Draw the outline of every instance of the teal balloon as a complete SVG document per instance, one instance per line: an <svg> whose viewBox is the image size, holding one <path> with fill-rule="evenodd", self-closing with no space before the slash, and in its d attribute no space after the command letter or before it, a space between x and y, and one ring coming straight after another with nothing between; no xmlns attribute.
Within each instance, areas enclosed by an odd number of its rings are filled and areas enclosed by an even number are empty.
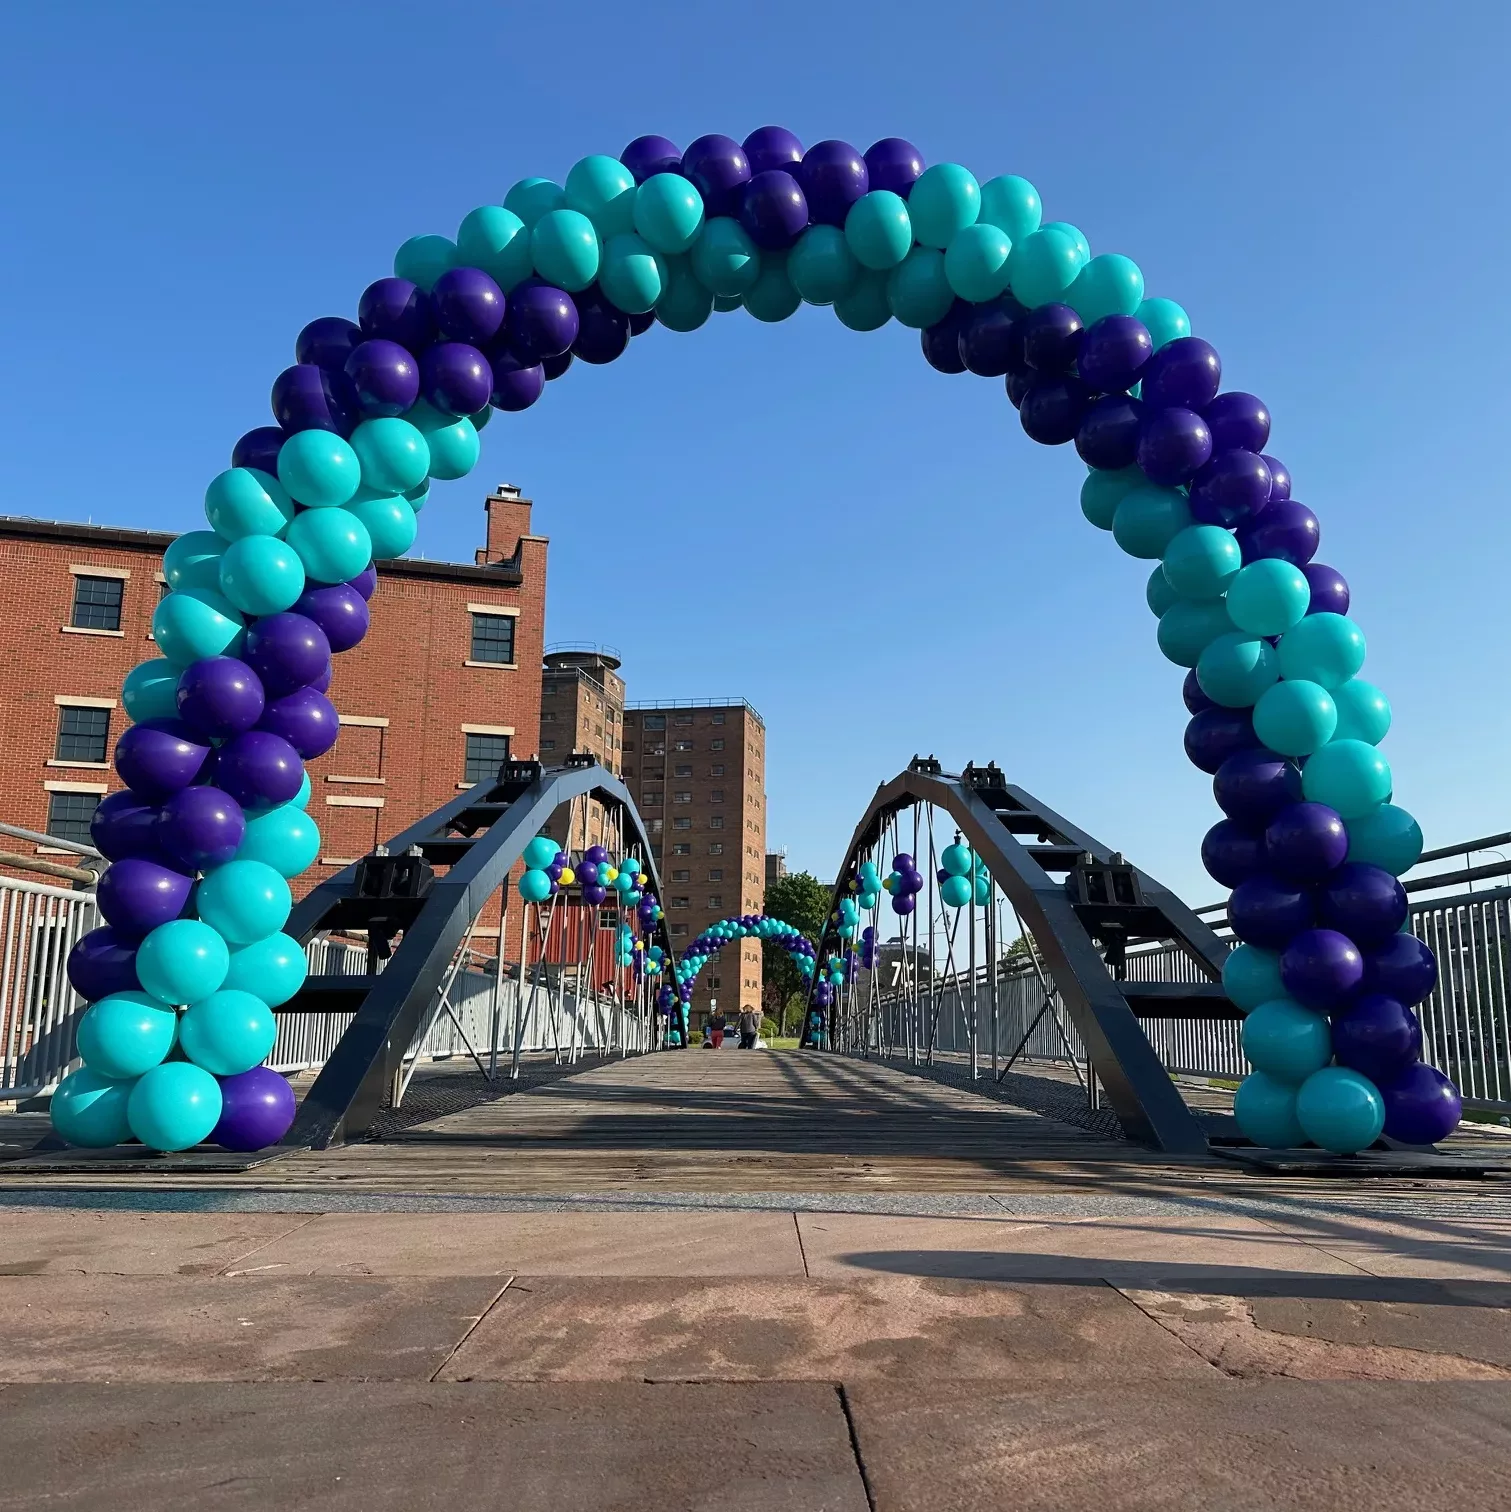
<svg viewBox="0 0 1511 1512"><path fill-rule="evenodd" d="M124 680L123 701L128 718L135 723L156 719L178 718L176 695L178 681L182 670L163 658L155 658L133 667Z"/></svg>
<svg viewBox="0 0 1511 1512"><path fill-rule="evenodd" d="M997 299L1008 287L1007 263L1011 249L1011 240L1000 228L986 223L978 223L961 229L951 241L946 251L945 264L946 275L954 292L961 298L977 304Z"/></svg>
<svg viewBox="0 0 1511 1512"><path fill-rule="evenodd" d="M1219 637L1203 650L1196 666L1198 686L1215 702L1226 707L1241 708L1253 706L1267 689L1279 679L1279 664L1275 649L1266 641L1236 631Z"/></svg>
<svg viewBox="0 0 1511 1512"><path fill-rule="evenodd" d="M927 169L914 183L909 193L908 208L915 240L923 247L941 250L949 246L958 232L977 221L981 204L981 191L976 177L960 164L938 163Z"/></svg>
<svg viewBox="0 0 1511 1512"><path fill-rule="evenodd" d="M544 870L552 864L559 850L557 841L545 836L536 836L526 845L523 855L524 865L530 869Z"/></svg>
<svg viewBox="0 0 1511 1512"><path fill-rule="evenodd" d="M291 609L305 589L306 574L299 556L286 541L270 535L253 535L233 541L220 561L220 584L223 595L244 615L265 616Z"/></svg>
<svg viewBox="0 0 1511 1512"><path fill-rule="evenodd" d="M1171 539L1163 555L1161 571L1172 589L1180 597L1195 599L1211 599L1223 595L1242 567L1242 554L1233 532L1207 523L1187 526Z"/></svg>
<svg viewBox="0 0 1511 1512"><path fill-rule="evenodd" d="M1255 561L1241 568L1227 588L1228 609L1236 627L1253 635L1274 636L1283 635L1301 622L1306 615L1310 600L1310 587L1302 571L1290 562L1274 558ZM1282 661L1283 674L1289 677L1297 675L1285 669Z"/></svg>
<svg viewBox="0 0 1511 1512"><path fill-rule="evenodd" d="M1295 757L1310 756L1333 738L1339 720L1333 697L1319 684L1287 679L1276 683L1266 690L1256 702L1253 713L1254 728L1262 743L1278 753Z"/></svg>
<svg viewBox="0 0 1511 1512"><path fill-rule="evenodd" d="M776 323L791 317L802 304L802 297L794 286L788 272L787 259L779 252L763 251L760 277L743 298L744 308L752 317L765 323Z"/></svg>
<svg viewBox="0 0 1511 1512"><path fill-rule="evenodd" d="M713 299L713 310L717 313L730 313L743 307L744 296L740 294L722 295L716 294Z"/></svg>
<svg viewBox="0 0 1511 1512"><path fill-rule="evenodd" d="M891 320L892 312L889 295L889 275L883 272L862 269L848 292L834 302L835 315L848 329L864 332L879 329Z"/></svg>
<svg viewBox="0 0 1511 1512"><path fill-rule="evenodd" d="M296 501L312 508L340 506L352 498L362 480L360 462L351 445L333 432L307 429L284 440L278 459L279 482Z"/></svg>
<svg viewBox="0 0 1511 1512"><path fill-rule="evenodd" d="M1175 665L1190 668L1196 667L1204 650L1220 637L1232 632L1233 626L1222 600L1195 600L1179 599L1160 615L1157 639L1162 654ZM1157 569L1150 581L1151 585L1164 580Z"/></svg>
<svg viewBox="0 0 1511 1512"><path fill-rule="evenodd" d="M170 589L203 588L218 592L218 572L219 560L229 541L212 531L194 531L178 536L166 548L163 559L163 573Z"/></svg>
<svg viewBox="0 0 1511 1512"><path fill-rule="evenodd" d="M691 267L698 280L715 296L735 297L743 295L756 282L760 272L760 254L740 223L730 217L717 217L706 222L691 251Z"/></svg>
<svg viewBox="0 0 1511 1512"><path fill-rule="evenodd" d="M705 212L702 198L691 182L679 174L661 173L646 179L636 191L633 213L633 228L652 247L666 255L684 254L691 249L703 226Z"/></svg>
<svg viewBox="0 0 1511 1512"><path fill-rule="evenodd" d="M1331 1036L1327 1018L1284 996L1261 1004L1252 1009L1243 1021L1241 1039L1243 1052L1257 1069L1285 1083L1297 1086L1313 1073L1329 1063L1332 1055Z"/></svg>
<svg viewBox="0 0 1511 1512"><path fill-rule="evenodd" d="M466 476L476 464L480 455L480 442L475 424L468 417L447 418L448 422L425 433L430 455L429 477L441 480L453 480ZM411 505L417 510L420 505Z"/></svg>
<svg viewBox="0 0 1511 1512"><path fill-rule="evenodd" d="M955 296L946 275L944 254L935 248L915 246L904 261L888 274L887 294L892 313L901 324L916 329L923 329L939 321L953 307Z"/></svg>
<svg viewBox="0 0 1511 1512"><path fill-rule="evenodd" d="M991 902L991 881L989 875L978 873L973 879L974 893L974 900L977 906L985 906Z"/></svg>
<svg viewBox="0 0 1511 1512"><path fill-rule="evenodd" d="M844 235L854 257L862 267L875 271L887 271L901 263L913 245L913 232L907 202L890 190L877 190L865 194L851 206L845 220Z"/></svg>
<svg viewBox="0 0 1511 1512"><path fill-rule="evenodd" d="M1399 877L1418 863L1423 849L1423 836L1418 823L1409 812L1386 801L1363 814L1344 822L1349 841L1347 860L1377 866Z"/></svg>
<svg viewBox="0 0 1511 1512"><path fill-rule="evenodd" d="M1114 512L1112 534L1119 547L1129 555L1146 560L1160 559L1174 538L1191 524L1191 513L1187 497L1177 490L1146 483L1129 491L1118 504Z"/></svg>
<svg viewBox="0 0 1511 1512"><path fill-rule="evenodd" d="M240 861L255 861L270 867L286 880L299 875L315 862L319 854L320 836L316 823L303 809L289 803L250 814L247 819L245 835L234 859Z"/></svg>
<svg viewBox="0 0 1511 1512"><path fill-rule="evenodd" d="M1189 318L1185 310L1174 301L1163 298L1144 298L1135 314L1150 332L1155 351L1172 341L1192 335Z"/></svg>
<svg viewBox="0 0 1511 1512"><path fill-rule="evenodd" d="M148 1148L166 1151L185 1150L206 1140L220 1119L223 1104L219 1084L211 1073L184 1060L155 1066L136 1082L128 1100L128 1123L133 1134Z"/></svg>
<svg viewBox="0 0 1511 1512"><path fill-rule="evenodd" d="M565 207L565 189L549 179L533 177L520 180L510 188L504 199L504 207L519 217L525 227L531 231L544 215Z"/></svg>
<svg viewBox="0 0 1511 1512"><path fill-rule="evenodd" d="M632 232L624 232L610 237L605 246L599 280L602 291L617 308L627 313L644 313L653 309L665 290L667 269L664 256L640 236Z"/></svg>
<svg viewBox="0 0 1511 1512"><path fill-rule="evenodd" d="M76 1069L64 1077L52 1095L49 1111L52 1127L68 1144L83 1148L106 1148L126 1142L131 1136L127 1108L134 1081L108 1078L86 1066Z"/></svg>
<svg viewBox="0 0 1511 1512"><path fill-rule="evenodd" d="M403 497L388 497L358 501L346 506L346 510L358 518L369 533L373 558L383 560L400 557L412 546L417 534L417 522L415 511Z"/></svg>
<svg viewBox="0 0 1511 1512"><path fill-rule="evenodd" d="M1332 807L1345 821L1360 818L1391 797L1392 779L1389 764L1378 749L1361 740L1335 740L1319 749L1305 764L1301 773L1305 799Z"/></svg>
<svg viewBox="0 0 1511 1512"><path fill-rule="evenodd" d="M251 992L226 988L190 1006L179 1024L179 1041L184 1054L194 1064L218 1077L239 1075L261 1064L271 1054L277 1035L275 1019L268 1004Z"/></svg>
<svg viewBox="0 0 1511 1512"><path fill-rule="evenodd" d="M294 502L277 479L258 469L233 467L217 475L206 488L205 514L214 532L228 542L255 535L281 536L296 512Z"/></svg>
<svg viewBox="0 0 1511 1512"><path fill-rule="evenodd" d="M1044 223L1043 229L1056 231L1068 237L1075 247L1079 267L1083 267L1092 259L1088 240L1082 231L1071 223L1060 221Z"/></svg>
<svg viewBox="0 0 1511 1512"><path fill-rule="evenodd" d="M280 931L289 916L291 897L287 881L271 866L261 861L236 859L209 871L197 885L196 904L200 919L218 931L229 944L244 945Z"/></svg>
<svg viewBox="0 0 1511 1512"><path fill-rule="evenodd" d="M1081 486L1080 501L1083 516L1097 528L1111 532L1117 506L1132 489L1146 483L1145 475L1136 466L1113 471L1092 470Z"/></svg>
<svg viewBox="0 0 1511 1512"><path fill-rule="evenodd" d="M940 857L940 867L952 876L969 876L975 871L974 858L969 847L957 842L944 848Z"/></svg>
<svg viewBox="0 0 1511 1512"><path fill-rule="evenodd" d="M972 878L965 876L950 876L940 885L940 897L947 906L958 908L970 903L974 890Z"/></svg>
<svg viewBox="0 0 1511 1512"><path fill-rule="evenodd" d="M564 188L566 205L589 219L603 239L633 230L636 187L633 175L617 159L599 154L580 159L568 173Z"/></svg>
<svg viewBox="0 0 1511 1512"><path fill-rule="evenodd" d="M548 211L534 225L531 236L532 259L537 272L549 283L571 292L580 292L597 278L601 260L601 242L592 222L584 215L574 210L562 208Z"/></svg>
<svg viewBox="0 0 1511 1512"><path fill-rule="evenodd" d="M287 539L303 563L307 577L317 583L330 584L348 581L363 571L372 559L372 542L366 527L359 518L348 509L311 509L300 512L289 528Z"/></svg>
<svg viewBox="0 0 1511 1512"><path fill-rule="evenodd" d="M1162 617L1175 603L1179 602L1179 596L1170 586L1161 568L1157 566L1151 573L1146 583L1145 597L1147 606L1157 619Z"/></svg>
<svg viewBox="0 0 1511 1512"><path fill-rule="evenodd" d="M527 903L539 903L551 895L551 881L545 870L529 869L522 874L517 885L520 897Z"/></svg>
<svg viewBox="0 0 1511 1512"><path fill-rule="evenodd" d="M1333 694L1338 713L1337 738L1362 740L1370 744L1378 744L1389 731L1392 719L1391 706L1383 693L1371 683L1355 678L1334 689Z"/></svg>
<svg viewBox="0 0 1511 1512"><path fill-rule="evenodd" d="M435 234L412 237L401 245L394 257L394 275L412 282L428 293L443 274L457 265L457 245L448 238Z"/></svg>
<svg viewBox="0 0 1511 1512"><path fill-rule="evenodd" d="M1279 646L1280 664L1284 677L1317 681L1330 690L1336 689L1357 675L1365 660L1366 646L1363 634L1351 619L1334 613L1320 613L1306 616L1283 636Z"/></svg>
<svg viewBox="0 0 1511 1512"><path fill-rule="evenodd" d="M152 630L155 641L166 659L181 668L201 659L219 655L237 655L244 641L244 622L241 612L221 593L204 589L192 588L172 591L160 600L153 613Z"/></svg>
<svg viewBox="0 0 1511 1512"><path fill-rule="evenodd" d="M143 990L161 1004L173 1006L194 1002L218 990L224 984L231 958L224 938L214 929L200 920L180 919L160 925L145 936L137 950L136 971Z"/></svg>
<svg viewBox="0 0 1511 1512"><path fill-rule="evenodd" d="M804 231L788 256L787 273L792 285L805 302L816 305L829 305L846 293L858 276L859 265L842 230L830 225L815 225Z"/></svg>
<svg viewBox="0 0 1511 1512"><path fill-rule="evenodd" d="M1308 1138L1323 1149L1340 1154L1352 1154L1369 1147L1377 1141L1384 1128L1385 1107L1380 1092L1370 1080L1357 1072L1343 1067L1331 1066L1316 1070L1299 1088L1296 1104L1297 1119Z"/></svg>
<svg viewBox="0 0 1511 1512"><path fill-rule="evenodd" d="M1016 175L998 175L980 186L981 201L978 220L1000 227L1014 243L1039 230L1042 218L1042 206L1036 189L1030 182Z"/></svg>
<svg viewBox="0 0 1511 1512"><path fill-rule="evenodd" d="M1080 272L1082 261L1077 244L1069 235L1057 229L1045 227L1014 243L1008 267L1010 289L1016 299L1030 309L1049 303L1062 302Z"/></svg>
<svg viewBox="0 0 1511 1512"><path fill-rule="evenodd" d="M110 995L94 1003L78 1021L76 1047L85 1064L102 1076L123 1079L139 1076L162 1061L174 1045L177 1014L145 991L128 991Z"/></svg>
<svg viewBox="0 0 1511 1512"><path fill-rule="evenodd" d="M1296 1113L1297 1088L1256 1070L1245 1078L1237 1090L1234 1101L1234 1115L1242 1133L1255 1144L1272 1149L1294 1149L1305 1143L1306 1137Z"/></svg>
<svg viewBox="0 0 1511 1512"><path fill-rule="evenodd" d="M420 430L406 419L397 417L365 419L353 432L350 444L360 464L362 486L381 496L400 494L423 483L427 477L430 461L428 443Z"/></svg>
<svg viewBox="0 0 1511 1512"><path fill-rule="evenodd" d="M1112 253L1098 255L1087 262L1070 288L1068 301L1086 326L1109 315L1135 315L1143 300L1144 280L1139 266L1124 255Z"/></svg>
<svg viewBox="0 0 1511 1512"><path fill-rule="evenodd" d="M1279 955L1248 944L1241 944L1231 950L1224 963L1222 974L1222 986L1228 997L1236 1007L1246 1012L1265 1002L1287 996L1281 979Z"/></svg>
<svg viewBox="0 0 1511 1512"><path fill-rule="evenodd" d="M289 935L279 932L233 950L223 986L227 989L251 992L274 1008L288 1001L298 993L308 974L308 961L304 949Z"/></svg>
<svg viewBox="0 0 1511 1512"><path fill-rule="evenodd" d="M294 798L290 802L301 809L306 808L310 800L312 792L312 785L307 770L302 776L300 787Z"/></svg>
<svg viewBox="0 0 1511 1512"><path fill-rule="evenodd" d="M478 268L491 275L506 294L533 273L529 229L516 213L501 206L488 205L473 209L462 222L457 235L458 265Z"/></svg>
<svg viewBox="0 0 1511 1512"><path fill-rule="evenodd" d="M713 294L695 277L689 258L669 258L667 287L655 309L658 321L669 329L678 332L691 332L706 323L713 309Z"/></svg>

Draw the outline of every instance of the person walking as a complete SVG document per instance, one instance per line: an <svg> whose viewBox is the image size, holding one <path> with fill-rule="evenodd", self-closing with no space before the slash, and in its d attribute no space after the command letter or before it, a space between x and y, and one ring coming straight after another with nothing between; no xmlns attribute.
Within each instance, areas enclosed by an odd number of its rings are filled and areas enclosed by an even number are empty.
<svg viewBox="0 0 1511 1512"><path fill-rule="evenodd" d="M705 1025L705 1043L716 1049L722 1048L723 1041L727 1026L727 1022L722 1012L716 1006L710 1014Z"/></svg>
<svg viewBox="0 0 1511 1512"><path fill-rule="evenodd" d="M761 1015L757 1009L746 1009L740 1013L738 1021L739 1035L739 1048L744 1049L754 1048L759 1035L761 1023Z"/></svg>

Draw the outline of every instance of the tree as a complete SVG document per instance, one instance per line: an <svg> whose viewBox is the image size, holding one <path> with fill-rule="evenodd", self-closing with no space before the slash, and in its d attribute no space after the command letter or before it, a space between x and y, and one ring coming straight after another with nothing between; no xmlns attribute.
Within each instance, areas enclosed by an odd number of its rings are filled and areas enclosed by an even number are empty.
<svg viewBox="0 0 1511 1512"><path fill-rule="evenodd" d="M766 891L764 910L766 916L782 920L794 926L816 946L822 934L830 906L830 889L806 872L791 872L775 880ZM803 997L806 992L806 981L784 948L772 942L763 942L763 971L770 999L777 1008L781 1031L785 1033L788 1008L795 997Z"/></svg>
<svg viewBox="0 0 1511 1512"><path fill-rule="evenodd" d="M1033 960L1033 955L1026 935L1020 934L1006 950L1003 954L1003 962L1010 965L1030 965Z"/></svg>

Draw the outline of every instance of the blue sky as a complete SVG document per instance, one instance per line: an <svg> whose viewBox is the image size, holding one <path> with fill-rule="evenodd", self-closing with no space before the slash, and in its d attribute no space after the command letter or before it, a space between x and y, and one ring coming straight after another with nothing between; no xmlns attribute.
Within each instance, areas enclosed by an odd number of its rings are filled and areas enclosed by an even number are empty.
<svg viewBox="0 0 1511 1512"><path fill-rule="evenodd" d="M267 391L305 320L343 312L410 234L444 232L527 174L562 178L575 160L652 130L679 140L780 122L807 141L908 136L928 158L1030 177L1053 217L1141 263L1149 292L1177 298L1225 358L1225 385L1258 391L1277 417L1272 445L1323 522L1323 559L1346 573L1371 651L1365 673L1393 699L1396 791L1436 844L1511 827L1505 781L1510 315L1504 78L1511 14L1503 5L900 4L827 6L781 0L719 12L694 4L536 6L466 3L60 4L9 7L0 27L0 125L5 139L1 401L7 414L3 511L181 530L196 527L204 488L243 429L268 422ZM530 413L494 418L473 478L435 491L417 551L469 559L487 486L508 479L536 500L538 528L552 537L548 638L609 640L623 650L632 697L745 695L767 718L771 845L827 875L871 790L916 752L998 762L1018 781L1199 903L1217 895L1195 852L1215 813L1207 781L1181 755L1180 672L1159 658L1139 565L1080 518L1078 459L1028 442L998 382L935 374L906 329L851 334L823 309L771 328L735 312L687 336L656 330L610 369L576 368Z"/></svg>

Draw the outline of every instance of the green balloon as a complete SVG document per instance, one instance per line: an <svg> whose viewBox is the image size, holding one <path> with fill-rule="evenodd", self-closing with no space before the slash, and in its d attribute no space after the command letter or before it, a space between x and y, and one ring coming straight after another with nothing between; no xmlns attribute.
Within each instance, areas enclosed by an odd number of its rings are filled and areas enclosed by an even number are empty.
<svg viewBox="0 0 1511 1512"><path fill-rule="evenodd" d="M1113 471L1092 470L1084 481L1080 493L1080 502L1083 515L1095 528L1111 531L1117 505L1134 488L1148 482L1144 474L1135 465L1124 469Z"/></svg>
<svg viewBox="0 0 1511 1512"><path fill-rule="evenodd" d="M1190 508L1186 496L1177 490L1146 483L1128 492L1118 504L1114 513L1112 533L1119 546L1129 555L1146 560L1159 560L1176 535L1191 524Z"/></svg>
<svg viewBox="0 0 1511 1512"><path fill-rule="evenodd" d="M1310 598L1310 587L1302 571L1290 562L1272 558L1257 560L1242 568L1234 577L1227 590L1229 611L1237 627L1255 635L1278 636L1288 631L1305 617Z"/></svg>
<svg viewBox="0 0 1511 1512"><path fill-rule="evenodd" d="M136 1081L108 1078L86 1066L81 1066L63 1078L51 1097L50 1114L53 1130L70 1145L83 1148L106 1148L126 1142L131 1136L127 1113L128 1101Z"/></svg>
<svg viewBox="0 0 1511 1512"><path fill-rule="evenodd" d="M1160 616L1157 638L1160 649L1167 659L1179 666L1194 668L1198 663L1202 652L1219 637L1232 632L1232 623L1221 600L1200 600L1178 599Z"/></svg>
<svg viewBox="0 0 1511 1512"><path fill-rule="evenodd" d="M220 563L220 582L223 595L245 615L264 616L289 610L304 591L306 574L297 553L287 542L271 535L244 536L230 544Z"/></svg>
<svg viewBox="0 0 1511 1512"><path fill-rule="evenodd" d="M1007 267L1012 243L1006 232L989 223L976 223L958 231L946 250L945 265L946 275L953 290L961 298L974 303L984 303L997 298L1006 290L1008 281Z"/></svg>
<svg viewBox="0 0 1511 1512"><path fill-rule="evenodd" d="M312 429L296 433L283 441L278 460L279 482L294 499L310 508L334 507L345 503L353 497L361 480L361 466L356 452L344 439L332 432Z"/></svg>
<svg viewBox="0 0 1511 1512"><path fill-rule="evenodd" d="M1302 776L1304 796L1310 801L1324 804L1336 810L1345 821L1362 817L1391 797L1392 779L1389 763L1375 747L1358 740L1334 740L1317 751L1304 766Z"/></svg>
<svg viewBox="0 0 1511 1512"><path fill-rule="evenodd" d="M506 294L533 273L529 229L518 215L505 207L489 205L476 208L464 218L457 232L458 265L478 268L490 274Z"/></svg>
<svg viewBox="0 0 1511 1512"><path fill-rule="evenodd" d="M680 174L662 173L648 178L636 191L633 212L634 230L651 246L666 255L676 255L690 251L704 224L704 204L696 188Z"/></svg>
<svg viewBox="0 0 1511 1512"><path fill-rule="evenodd" d="M708 320L713 304L713 295L694 275L689 258L672 256L668 261L667 288L655 307L658 321L673 331L689 332L700 327Z"/></svg>
<svg viewBox="0 0 1511 1512"><path fill-rule="evenodd" d="M977 221L981 202L981 192L977 179L963 166L951 163L938 163L927 169L914 183L909 193L908 206L914 237L921 246L941 250L947 247L959 231Z"/></svg>
<svg viewBox="0 0 1511 1512"><path fill-rule="evenodd" d="M368 532L374 559L386 560L400 557L412 546L417 534L417 522L415 511L403 497L387 497L354 502L344 507L361 522Z"/></svg>
<svg viewBox="0 0 1511 1512"><path fill-rule="evenodd" d="M166 659L159 657L139 664L131 669L124 680L122 700L128 717L134 724L154 719L174 719L178 717L176 692L181 670Z"/></svg>
<svg viewBox="0 0 1511 1512"><path fill-rule="evenodd" d="M862 268L850 290L834 302L834 311L841 323L851 330L869 331L881 328L891 320L892 314L889 298L889 276L884 272Z"/></svg>
<svg viewBox="0 0 1511 1512"><path fill-rule="evenodd" d="M843 231L833 225L815 225L804 231L789 255L786 274L804 302L816 305L832 304L849 290L859 273L859 266Z"/></svg>
<svg viewBox="0 0 1511 1512"><path fill-rule="evenodd" d="M532 262L543 279L569 292L580 292L597 278L601 260L601 248L597 232L589 219L578 211L562 208L547 212L535 224L531 237Z"/></svg>
<svg viewBox="0 0 1511 1512"><path fill-rule="evenodd" d="M153 613L152 632L159 649L168 661L181 668L206 657L238 654L244 638L244 621L240 612L223 594L206 589L175 589L160 600Z"/></svg>
<svg viewBox="0 0 1511 1512"><path fill-rule="evenodd" d="M1143 301L1144 278L1137 264L1121 254L1102 254L1089 260L1081 270L1070 290L1069 301L1086 326L1106 316L1114 314L1134 315Z"/></svg>
<svg viewBox="0 0 1511 1512"><path fill-rule="evenodd" d="M1155 566L1146 583L1145 597L1147 606L1157 619L1162 618L1169 609L1180 600L1180 596L1170 585L1164 575L1161 567Z"/></svg>
<svg viewBox="0 0 1511 1512"><path fill-rule="evenodd" d="M1242 553L1233 533L1219 526L1197 523L1182 530L1170 541L1164 552L1162 570L1173 591L1184 598L1208 599L1220 596L1238 574L1242 565Z"/></svg>
<svg viewBox="0 0 1511 1512"><path fill-rule="evenodd" d="M350 443L359 461L363 487L379 497L399 494L424 482L428 472L430 458L425 436L405 418L385 418L366 419L355 428Z"/></svg>
<svg viewBox="0 0 1511 1512"><path fill-rule="evenodd" d="M844 226L845 238L857 261L865 268L877 271L886 271L902 262L913 244L914 237L907 202L890 190L877 190L865 194L850 207Z"/></svg>
<svg viewBox="0 0 1511 1512"><path fill-rule="evenodd" d="M1013 244L1008 266L1009 286L1015 298L1026 307L1031 309L1047 303L1061 302L1079 274L1081 263L1078 247L1072 238L1058 229L1044 227Z"/></svg>
<svg viewBox="0 0 1511 1512"><path fill-rule="evenodd" d="M257 469L233 467L217 475L207 488L205 498L206 517L215 533L229 542L252 535L281 536L296 512L294 503L277 479Z"/></svg>
<svg viewBox="0 0 1511 1512"><path fill-rule="evenodd" d="M396 252L394 260L394 275L412 282L428 293L441 275L457 265L457 245L448 238L438 235L424 235L408 239Z"/></svg>
<svg viewBox="0 0 1511 1512"><path fill-rule="evenodd" d="M345 582L361 573L372 559L372 542L365 525L349 510L312 509L301 512L290 526L287 539L302 561L307 577L317 583L328 584Z"/></svg>
<svg viewBox="0 0 1511 1512"><path fill-rule="evenodd" d="M1423 849L1423 836L1418 823L1410 813L1386 801L1358 817L1346 821L1345 826L1349 839L1347 861L1376 865L1398 877L1418 863Z"/></svg>
<svg viewBox="0 0 1511 1512"><path fill-rule="evenodd" d="M739 222L729 217L718 217L706 222L691 251L691 267L698 280L716 296L734 297L743 295L756 282L760 272L760 254Z"/></svg>
<svg viewBox="0 0 1511 1512"><path fill-rule="evenodd" d="M543 216L566 205L564 189L553 181L536 176L516 182L505 195L504 207L518 217L527 230L532 231Z"/></svg>
<svg viewBox="0 0 1511 1512"><path fill-rule="evenodd" d="M617 308L627 313L638 314L652 310L665 289L667 272L665 258L640 236L631 231L611 236L605 244L599 280L603 292Z"/></svg>
<svg viewBox="0 0 1511 1512"><path fill-rule="evenodd" d="M903 325L917 329L926 328L941 319L953 306L955 295L946 275L943 252L931 247L915 246L904 261L888 275L888 301L893 314Z"/></svg>
<svg viewBox="0 0 1511 1512"><path fill-rule="evenodd" d="M1279 664L1284 677L1314 681L1331 690L1338 688L1357 675L1365 660L1366 648L1364 636L1351 619L1334 613L1318 613L1304 618L1282 636L1279 647Z"/></svg>
<svg viewBox="0 0 1511 1512"><path fill-rule="evenodd" d="M789 278L786 257L779 253L767 251L762 254L761 275L743 299L744 308L756 319L769 323L779 322L790 317L801 306L802 298Z"/></svg>
<svg viewBox="0 0 1511 1512"><path fill-rule="evenodd" d="M1333 691L1333 696L1338 712L1338 727L1335 738L1359 739L1371 744L1378 744L1389 731L1392 715L1390 704L1383 693L1373 685L1355 677Z"/></svg>
<svg viewBox="0 0 1511 1512"><path fill-rule="evenodd" d="M1256 702L1253 713L1254 728L1263 743L1280 754L1299 757L1312 755L1333 738L1338 722L1336 706L1330 693L1318 684L1302 680L1282 680L1269 687Z"/></svg>
<svg viewBox="0 0 1511 1512"><path fill-rule="evenodd" d="M1014 243L1040 229L1042 208L1037 191L1030 182L1016 175L1000 175L981 185L981 205L978 219L1001 228Z"/></svg>
<svg viewBox="0 0 1511 1512"><path fill-rule="evenodd" d="M565 185L565 202L568 207L588 217L603 239L633 231L636 187L632 174L617 159L600 154L586 157L578 161L568 173Z"/></svg>
<svg viewBox="0 0 1511 1512"><path fill-rule="evenodd" d="M1174 301L1163 298L1145 298L1134 313L1150 332L1155 351L1172 341L1191 335L1190 321L1185 310Z"/></svg>
<svg viewBox="0 0 1511 1512"><path fill-rule="evenodd" d="M1275 650L1266 640L1250 637L1235 631L1218 637L1202 651L1196 666L1197 680L1202 691L1215 702L1225 707L1240 708L1252 706L1265 691L1279 679L1279 664Z"/></svg>

